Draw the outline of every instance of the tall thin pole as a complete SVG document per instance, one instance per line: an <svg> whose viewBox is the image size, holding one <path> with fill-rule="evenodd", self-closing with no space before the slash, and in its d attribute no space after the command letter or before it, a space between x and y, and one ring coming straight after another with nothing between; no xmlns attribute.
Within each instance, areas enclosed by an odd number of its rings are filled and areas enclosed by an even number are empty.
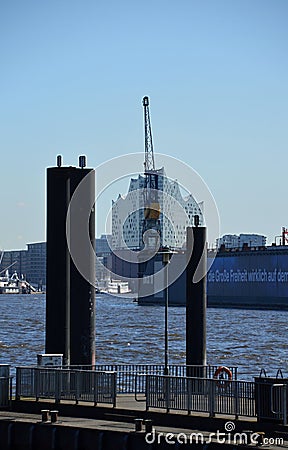
<svg viewBox="0 0 288 450"><path fill-rule="evenodd" d="M165 315L164 319L165 323L164 330L164 341L165 339L164 346L164 375L168 375L169 373L169 367L168 369L169 363L169 333L168 312L169 300L168 291L168 274L169 260L170 256L168 252L167 253L163 253L164 273L164 288L165 310Z"/></svg>
<svg viewBox="0 0 288 450"><path fill-rule="evenodd" d="M70 266L70 253L68 247L66 247L66 278L65 301L65 345L63 357L63 365L70 365L70 347L71 343L70 336L70 295L71 291ZM67 178L66 183L66 211L68 211L70 200L70 178Z"/></svg>

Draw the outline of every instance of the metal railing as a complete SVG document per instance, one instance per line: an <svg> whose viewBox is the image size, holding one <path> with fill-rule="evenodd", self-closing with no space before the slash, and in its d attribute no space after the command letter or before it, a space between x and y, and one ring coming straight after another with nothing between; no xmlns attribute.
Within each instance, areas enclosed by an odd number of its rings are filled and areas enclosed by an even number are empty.
<svg viewBox="0 0 288 450"><path fill-rule="evenodd" d="M23 397L37 398L35 399L45 398L54 399L57 403L63 400L73 400L77 403L80 402L93 402L95 405L99 403L107 403L116 406L116 373L112 372L92 370L88 370L34 367L16 367L16 399Z"/></svg>
<svg viewBox="0 0 288 450"><path fill-rule="evenodd" d="M146 379L144 375L164 375L165 366L162 364L98 364L91 366L62 366L62 369L74 369L104 371L112 371L117 373L117 394L145 394L146 390ZM185 377L189 376L205 378L213 378L219 366L213 365L206 365L202 366L198 365L189 366L185 365L174 365L172 364L167 367L170 376ZM229 366L233 379L237 380L237 367L233 366Z"/></svg>
<svg viewBox="0 0 288 450"><path fill-rule="evenodd" d="M146 408L159 408L166 409L167 413L171 410L180 410L190 412L200 412L207 413L212 417L216 414L232 415L236 417L241 416L255 417L255 383L251 382L231 380L220 380L204 378L173 377L169 376L158 376L148 375L146 382Z"/></svg>
<svg viewBox="0 0 288 450"><path fill-rule="evenodd" d="M168 412L172 410L207 413L212 417L217 414L252 417L279 421L287 426L287 414L288 404L287 383L281 383L259 382L245 381L228 378L214 378L216 366L168 366L170 373L174 371L175 376L163 376L164 365L98 365L92 369L86 370L64 367L60 368L44 367L16 367L16 400L22 397L55 399L55 403L66 399L78 402L108 403L116 407L116 393L134 393L136 401L146 401L146 409L153 408L164 409ZM209 373L212 377L193 377L181 376L181 373L192 373L190 368L195 369L194 373L200 370L201 375ZM4 407L7 403L7 385L3 384L5 394ZM0 391L2 379L11 383L11 377L1 377L0 382ZM140 394L141 399L136 397Z"/></svg>
<svg viewBox="0 0 288 450"><path fill-rule="evenodd" d="M234 380L182 377L146 375L146 409L153 408L157 408L166 409L166 411L175 410L187 411L188 413L195 412L199 412L208 413L212 418L216 414L232 415L238 418L239 416L256 417L260 420L265 419L281 422L287 426L288 400L287 383L278 383L270 384L264 383Z"/></svg>

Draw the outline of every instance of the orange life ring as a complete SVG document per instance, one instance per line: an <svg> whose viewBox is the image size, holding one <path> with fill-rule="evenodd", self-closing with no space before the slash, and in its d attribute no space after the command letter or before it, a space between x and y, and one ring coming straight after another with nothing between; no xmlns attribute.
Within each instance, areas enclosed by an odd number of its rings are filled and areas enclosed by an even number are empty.
<svg viewBox="0 0 288 450"><path fill-rule="evenodd" d="M217 384L219 387L223 387L223 383L224 381L224 386L226 386L227 382L231 381L233 377L231 370L225 366L219 366L216 370L213 377L214 379L218 380ZM228 375L228 379L223 379L223 382L218 376L222 374L225 373Z"/></svg>

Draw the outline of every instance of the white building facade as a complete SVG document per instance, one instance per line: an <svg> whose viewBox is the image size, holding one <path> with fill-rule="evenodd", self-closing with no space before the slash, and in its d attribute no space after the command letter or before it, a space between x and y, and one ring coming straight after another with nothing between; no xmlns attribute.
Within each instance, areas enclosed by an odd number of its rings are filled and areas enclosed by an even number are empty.
<svg viewBox="0 0 288 450"><path fill-rule="evenodd" d="M198 204L192 195L183 196L177 181L168 179L165 175L164 168L158 170L158 201L160 205L160 246L166 246L172 248L182 248L186 240L186 227L194 225L194 216L199 216L199 226L204 226L203 204ZM143 245L142 237L143 233L144 211L144 196L145 178L139 174L138 178L131 179L128 193L125 197L119 194L117 201L112 201L112 245L113 249L121 249L125 248L134 249L140 249Z"/></svg>
<svg viewBox="0 0 288 450"><path fill-rule="evenodd" d="M225 245L225 248L236 249L240 249L244 246L253 247L262 247L266 246L266 242L267 238L263 235L253 234L243 234L237 235L227 234L216 240L218 249L221 245Z"/></svg>

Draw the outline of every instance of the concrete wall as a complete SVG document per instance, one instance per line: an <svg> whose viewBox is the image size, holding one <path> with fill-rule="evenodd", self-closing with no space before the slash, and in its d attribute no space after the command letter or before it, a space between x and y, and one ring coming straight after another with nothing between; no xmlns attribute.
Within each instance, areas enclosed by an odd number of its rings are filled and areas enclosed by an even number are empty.
<svg viewBox="0 0 288 450"><path fill-rule="evenodd" d="M126 432L101 430L68 426L37 423L14 421L5 419L0 421L0 446L1 450L155 450L163 450L183 447L186 448L186 445L180 445L163 442L150 444L145 441L145 436L144 432ZM218 444L214 443L208 444L189 444L189 448L194 448L212 450L217 450L223 448L230 450L236 447L233 445ZM244 445L240 448L250 448Z"/></svg>

